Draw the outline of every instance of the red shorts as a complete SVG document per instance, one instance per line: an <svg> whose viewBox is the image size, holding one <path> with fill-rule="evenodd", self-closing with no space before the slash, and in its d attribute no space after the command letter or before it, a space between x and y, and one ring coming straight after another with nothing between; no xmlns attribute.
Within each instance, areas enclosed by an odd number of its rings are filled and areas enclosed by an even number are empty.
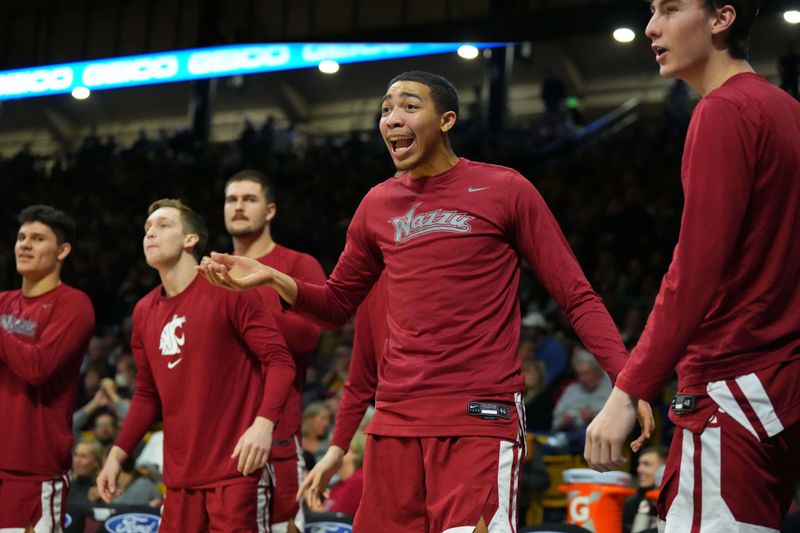
<svg viewBox="0 0 800 533"><path fill-rule="evenodd" d="M239 481L207 488L191 489L166 489L162 519L159 528L160 533L210 532L229 533L269 533L269 502L271 494L270 472L266 467L260 481L249 478L245 482Z"/></svg>
<svg viewBox="0 0 800 533"><path fill-rule="evenodd" d="M291 519L301 532L304 528L304 517L302 508L296 499L296 495L303 476L305 465L300 444L295 436L291 444L295 449L295 455L285 458L272 458L271 462L275 475L275 482L270 513L273 533L281 533L287 531L288 523Z"/></svg>
<svg viewBox="0 0 800 533"><path fill-rule="evenodd" d="M36 532L61 533L63 529L66 502L69 489L69 478L65 475L49 481L30 481L22 479L0 479L0 530L11 532L17 530L21 533L29 526L33 527Z"/></svg>
<svg viewBox="0 0 800 533"><path fill-rule="evenodd" d="M368 435L364 458L364 485L363 496L354 521L353 531L357 533L404 533L411 532L428 533L472 533L480 518L484 519L491 533L516 533L516 512L519 469L525 448L518 443L491 437L392 437Z"/></svg>
<svg viewBox="0 0 800 533"><path fill-rule="evenodd" d="M800 422L793 421L785 428L772 404L780 405L795 392L787 391L783 398L770 398L757 374L750 374L734 379L708 384L708 396L701 396L697 401L702 419L698 428L691 419L685 428L677 427L665 468L659 503L660 531L668 533L732 532L745 533L778 532L791 502L796 481L800 475Z"/></svg>

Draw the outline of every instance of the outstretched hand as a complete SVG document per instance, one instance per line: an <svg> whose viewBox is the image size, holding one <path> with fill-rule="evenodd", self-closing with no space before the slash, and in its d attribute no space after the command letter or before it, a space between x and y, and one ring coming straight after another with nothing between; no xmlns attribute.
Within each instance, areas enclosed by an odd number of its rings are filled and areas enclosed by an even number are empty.
<svg viewBox="0 0 800 533"><path fill-rule="evenodd" d="M212 284L234 291L242 291L267 284L274 280L274 270L254 259L241 256L211 252L211 256L204 257L201 262L195 269Z"/></svg>

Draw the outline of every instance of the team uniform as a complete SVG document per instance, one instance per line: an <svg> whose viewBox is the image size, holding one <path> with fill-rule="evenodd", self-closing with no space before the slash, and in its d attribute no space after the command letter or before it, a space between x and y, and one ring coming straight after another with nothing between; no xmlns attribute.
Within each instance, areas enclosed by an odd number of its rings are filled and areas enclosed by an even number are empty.
<svg viewBox="0 0 800 533"><path fill-rule="evenodd" d="M352 220L344 252L324 288L299 281L295 310L337 326L345 323L385 268L388 295L388 337L379 371L375 414L369 427L364 466L365 494L355 520L356 531L467 531L483 517L492 532L514 531L519 465L524 449L524 415L521 400L523 381L517 351L521 315L517 295L520 258L528 262L566 314L579 336L613 379L623 367L627 355L612 320L584 276L549 209L531 183L513 169L460 159L452 169L434 177L415 180L406 172L375 187L364 197Z"/></svg>
<svg viewBox="0 0 800 533"><path fill-rule="evenodd" d="M387 314L388 296L386 290L385 276L381 276L358 308L355 316L354 339L348 374L343 389L331 439L331 444L347 451L353 438L361 423L367 409L374 397L378 382L378 367L381 363L388 335Z"/></svg>
<svg viewBox="0 0 800 533"><path fill-rule="evenodd" d="M796 246L800 219L800 104L758 75L746 72L732 77L697 103L687 136L682 168L685 203L678 245L642 336L617 382L619 388L635 397L652 399L676 366L678 375L678 406L669 415L677 427L666 468L659 507L663 531L684 533L727 531L744 533L777 531L790 503L795 482L800 472L800 388L800 249Z"/></svg>
<svg viewBox="0 0 800 533"><path fill-rule="evenodd" d="M0 440L0 532L22 532L31 524L37 532L62 532L69 482L73 436L71 422L77 396L81 362L94 329L94 312L88 295L63 283L46 293L35 297L25 297L20 289L0 293L0 429L5 437Z"/></svg>
<svg viewBox="0 0 800 533"><path fill-rule="evenodd" d="M239 439L257 415L277 422L294 377L294 364L272 317L264 308L258 293L233 293L213 286L198 275L182 293L171 297L163 296L161 284L138 302L133 313L132 351L137 364L136 385L129 412L116 443L128 455L162 413L164 430L164 481L167 491L160 531L169 532L216 530L235 532L269 531L270 472L268 467L246 477L237 471L237 460L230 458Z"/></svg>
<svg viewBox="0 0 800 533"><path fill-rule="evenodd" d="M270 516L274 533L286 532L286 522L292 518L299 530L303 530L304 520L302 508L296 498L305 465L303 459L301 442L302 398L308 357L315 351L320 335L320 328L310 321L282 308L274 290L265 287L258 289L267 308L271 311L294 359L297 370L293 386L289 391L284 410L274 430L270 461L274 470L276 482L272 500ZM319 262L311 256L276 244L271 252L257 259L262 263L301 280L318 284L324 283L325 275Z"/></svg>

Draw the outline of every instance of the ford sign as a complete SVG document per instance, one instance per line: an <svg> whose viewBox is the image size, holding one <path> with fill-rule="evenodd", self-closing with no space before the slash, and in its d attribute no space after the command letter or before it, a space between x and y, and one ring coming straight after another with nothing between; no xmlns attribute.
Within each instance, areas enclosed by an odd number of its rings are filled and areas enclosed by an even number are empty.
<svg viewBox="0 0 800 533"><path fill-rule="evenodd" d="M160 520L158 516L149 514L139 513L128 513L114 516L104 523L106 530L110 533L154 533L158 531Z"/></svg>
<svg viewBox="0 0 800 533"><path fill-rule="evenodd" d="M352 526L348 524L337 522L316 522L305 525L305 533L352 533Z"/></svg>

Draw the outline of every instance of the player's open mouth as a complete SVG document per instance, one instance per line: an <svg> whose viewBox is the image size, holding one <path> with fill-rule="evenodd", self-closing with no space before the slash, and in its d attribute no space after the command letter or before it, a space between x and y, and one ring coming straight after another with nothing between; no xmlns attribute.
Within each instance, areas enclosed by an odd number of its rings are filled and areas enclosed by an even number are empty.
<svg viewBox="0 0 800 533"><path fill-rule="evenodd" d="M401 156L407 152L413 146L414 142L414 137L393 137L388 140L392 148L392 154L396 156Z"/></svg>
<svg viewBox="0 0 800 533"><path fill-rule="evenodd" d="M653 46L652 49L654 52L656 56L656 61L660 61L665 58L667 53L668 53L668 49L665 48L660 46Z"/></svg>

